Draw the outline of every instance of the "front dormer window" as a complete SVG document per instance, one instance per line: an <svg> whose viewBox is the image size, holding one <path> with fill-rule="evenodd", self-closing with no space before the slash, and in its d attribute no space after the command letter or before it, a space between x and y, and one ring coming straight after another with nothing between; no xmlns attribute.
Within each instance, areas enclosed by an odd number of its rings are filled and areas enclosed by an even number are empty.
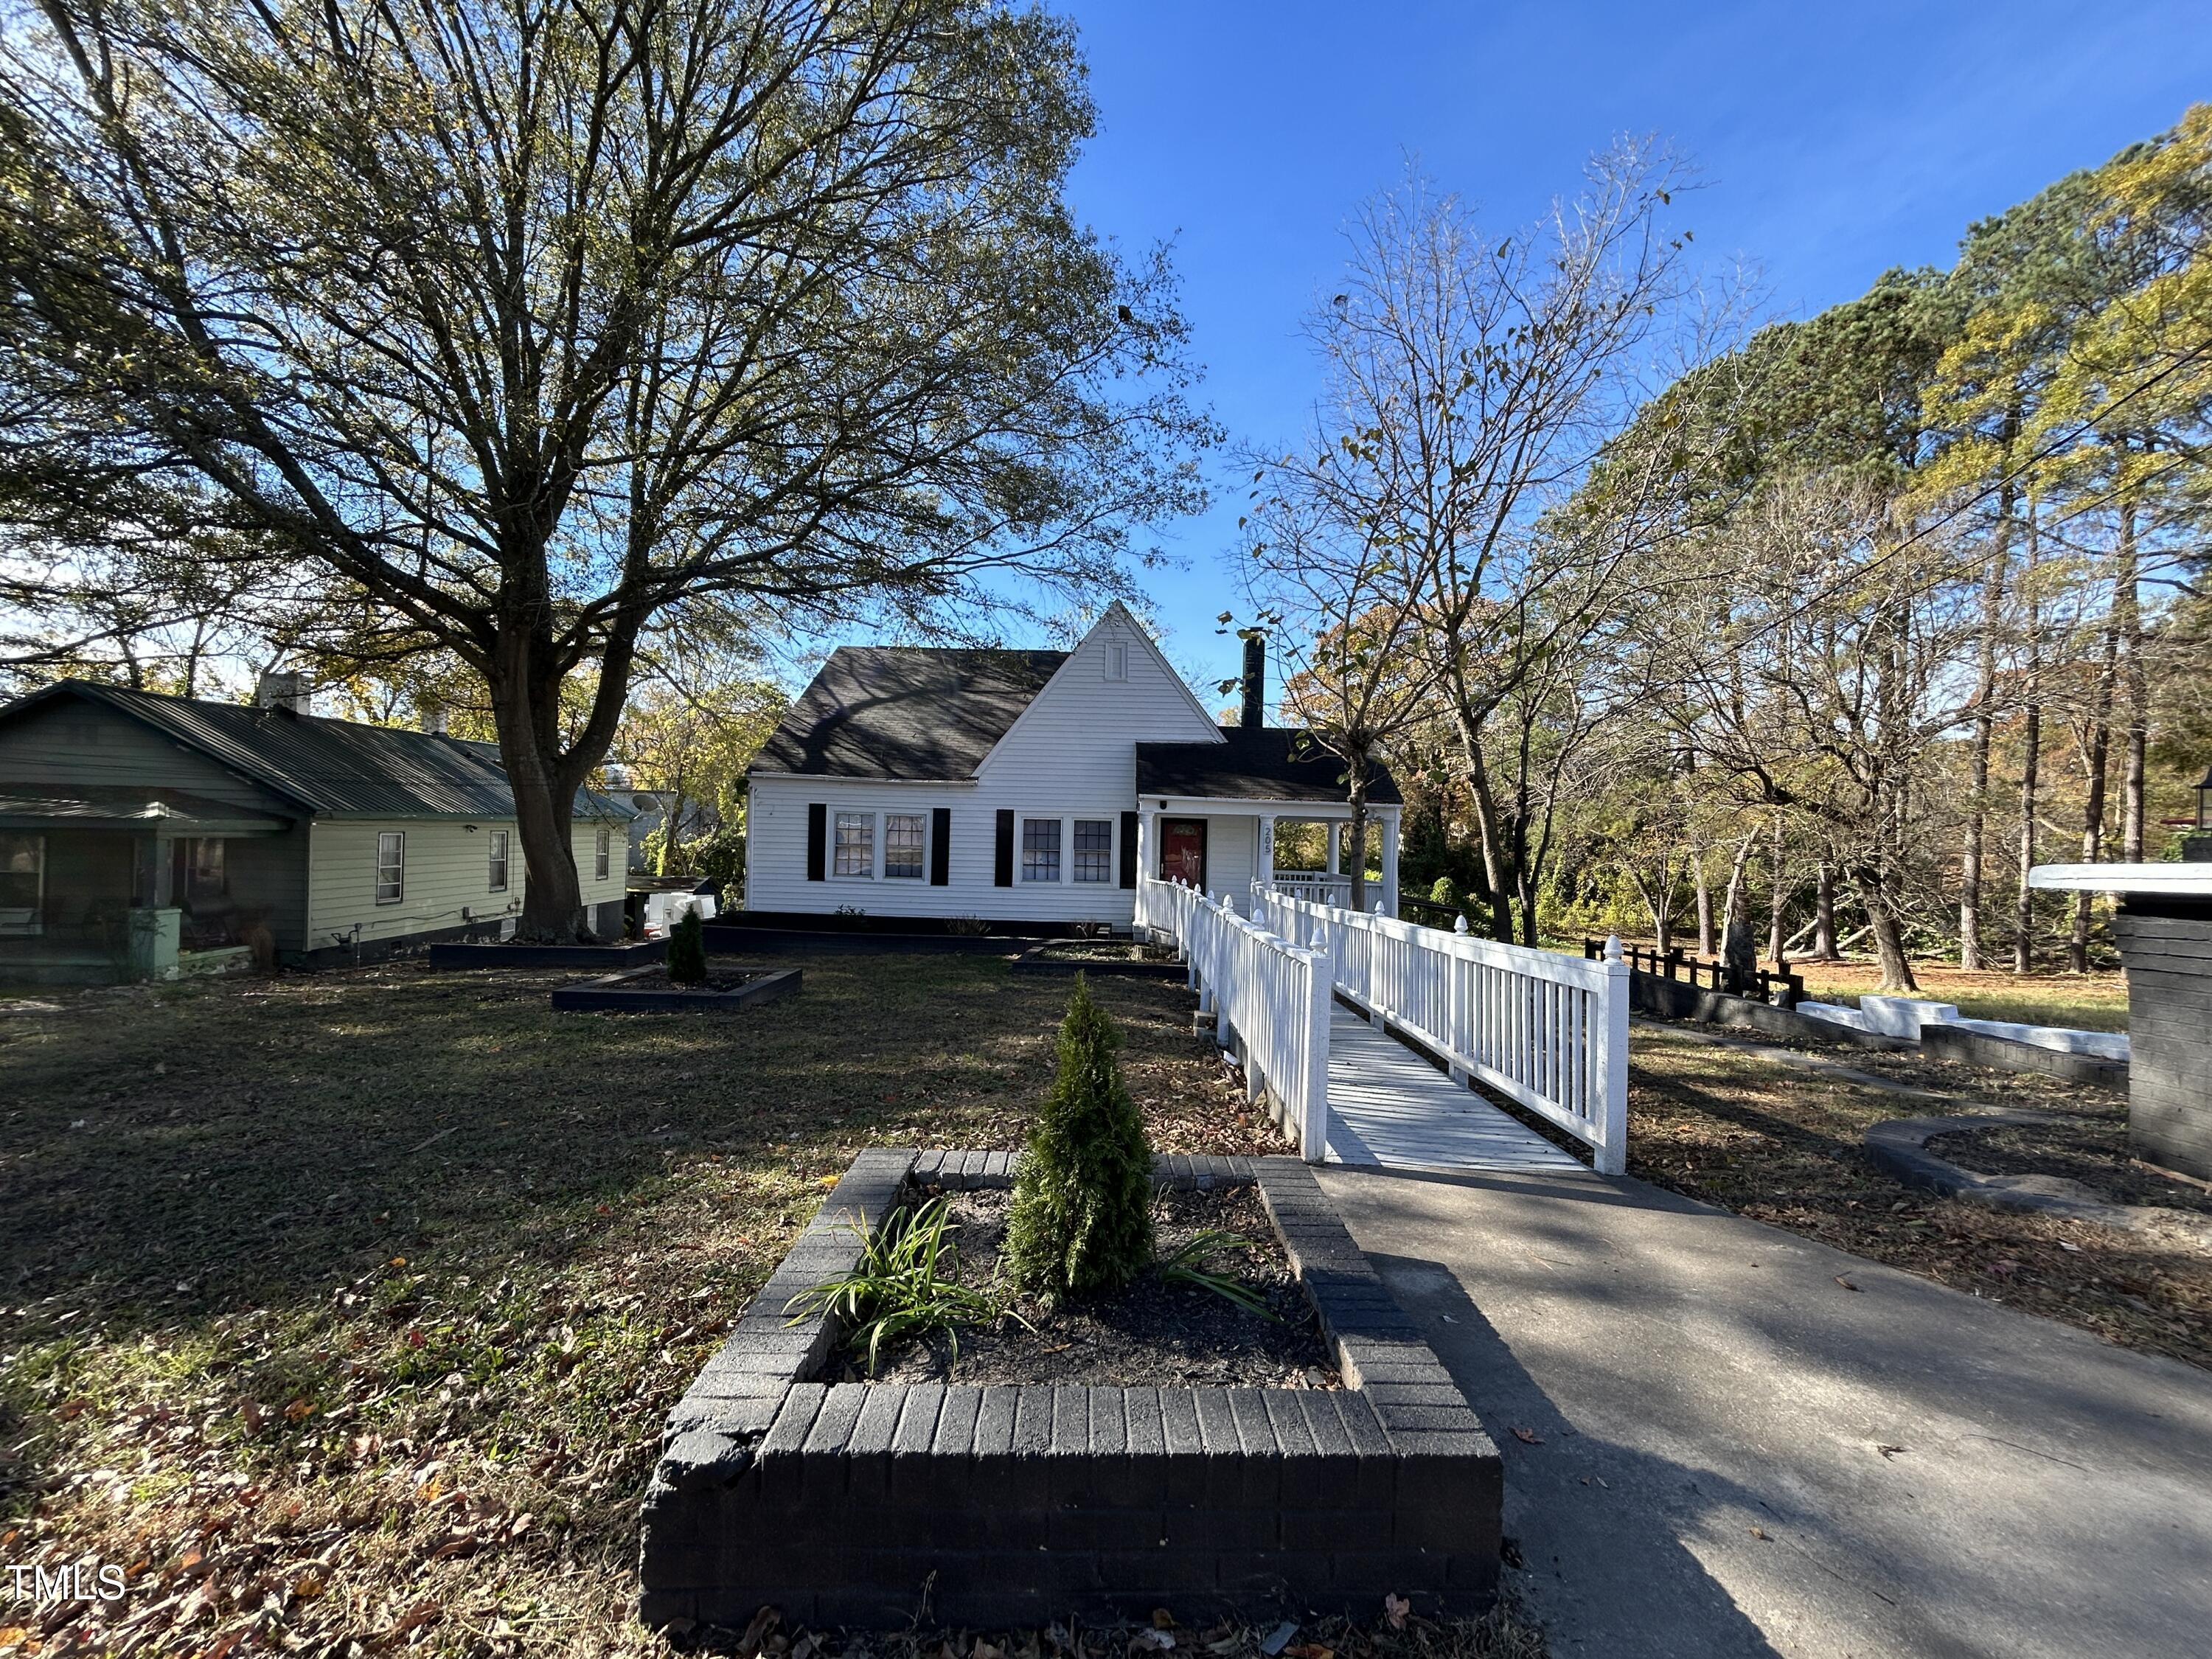
<svg viewBox="0 0 2212 1659"><path fill-rule="evenodd" d="M1124 682L1128 679L1128 644L1123 640L1109 640L1105 646L1105 678L1109 681Z"/></svg>

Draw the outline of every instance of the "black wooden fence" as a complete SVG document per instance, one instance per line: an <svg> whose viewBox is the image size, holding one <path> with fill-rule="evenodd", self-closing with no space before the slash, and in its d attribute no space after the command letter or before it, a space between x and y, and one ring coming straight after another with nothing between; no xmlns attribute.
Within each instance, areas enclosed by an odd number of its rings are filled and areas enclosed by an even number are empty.
<svg viewBox="0 0 2212 1659"><path fill-rule="evenodd" d="M1787 1009L1794 1009L1805 995L1802 976L1790 970L1785 958L1779 971L1759 968L1741 975L1731 971L1724 962L1704 960L1677 946L1664 951L1623 942L1623 957L1632 969L1678 982L1686 981L1691 987L1732 995L1748 996ZM1605 940L1583 939L1584 958L1597 961L1604 957Z"/></svg>

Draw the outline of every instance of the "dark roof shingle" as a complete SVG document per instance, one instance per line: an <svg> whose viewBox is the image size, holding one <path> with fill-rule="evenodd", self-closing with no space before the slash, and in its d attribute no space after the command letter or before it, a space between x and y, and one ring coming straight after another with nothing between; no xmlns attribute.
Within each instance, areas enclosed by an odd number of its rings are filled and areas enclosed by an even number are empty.
<svg viewBox="0 0 2212 1659"><path fill-rule="evenodd" d="M1068 657L1064 651L842 647L834 651L762 749L753 769L763 772L896 781L933 781L969 777Z"/></svg>
<svg viewBox="0 0 2212 1659"><path fill-rule="evenodd" d="M1224 743L1139 743L1135 745L1137 785L1139 795L1244 799L1346 802L1345 763L1323 749L1305 732L1293 728L1224 726ZM1387 770L1378 764L1372 769L1367 794L1370 804L1402 805L1401 793Z"/></svg>
<svg viewBox="0 0 2212 1659"><path fill-rule="evenodd" d="M319 814L345 816L512 817L514 801L495 745L399 728L376 726L254 706L173 697L82 681L65 681L1 710L2 716L58 695L74 694L132 717ZM629 819L632 810L585 789L577 795L575 816Z"/></svg>

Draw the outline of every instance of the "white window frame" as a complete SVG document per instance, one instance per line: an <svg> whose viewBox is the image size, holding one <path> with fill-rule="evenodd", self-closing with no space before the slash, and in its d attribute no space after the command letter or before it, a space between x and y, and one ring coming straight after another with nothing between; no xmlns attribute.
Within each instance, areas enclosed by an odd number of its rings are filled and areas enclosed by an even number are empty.
<svg viewBox="0 0 2212 1659"><path fill-rule="evenodd" d="M876 876L880 839L878 834L878 814L872 811L835 810L830 813L829 860L830 878L843 880L873 880ZM866 868L854 870L843 868L845 848L842 836L848 823L860 828L866 836Z"/></svg>
<svg viewBox="0 0 2212 1659"><path fill-rule="evenodd" d="M925 880L928 861L929 814L926 811L886 812L882 815L880 842L881 850L880 872L885 880L903 879ZM912 869L894 869L891 859L893 827L895 822L913 824L915 861Z"/></svg>
<svg viewBox="0 0 2212 1659"><path fill-rule="evenodd" d="M31 936L42 933L45 875L47 868L46 836L43 832L12 833L9 838L28 843L33 864L29 873L35 878L31 904L27 907L12 906L0 912L0 936Z"/></svg>
<svg viewBox="0 0 2212 1659"><path fill-rule="evenodd" d="M1069 878L1072 884L1094 886L1113 884L1118 876L1115 860L1116 821L1109 817L1078 817L1072 819L1069 837ZM1103 865L1098 874L1084 874L1082 860L1087 856L1097 857L1099 849L1081 848L1079 836L1085 826L1102 827L1106 830Z"/></svg>
<svg viewBox="0 0 2212 1659"><path fill-rule="evenodd" d="M490 830L488 857L488 891L502 894L509 890L510 875L510 832L503 830Z"/></svg>
<svg viewBox="0 0 2212 1659"><path fill-rule="evenodd" d="M594 856L594 881L603 882L609 879L611 868L611 830L601 826L595 833Z"/></svg>
<svg viewBox="0 0 2212 1659"><path fill-rule="evenodd" d="M377 836L374 875L374 902L378 906L404 903L406 831L379 831ZM386 872L388 868L394 872L390 895L386 892ZM386 853L387 842L396 846L396 859L387 861Z"/></svg>
<svg viewBox="0 0 2212 1659"><path fill-rule="evenodd" d="M1021 817L1018 821L1018 882L1022 884L1065 884L1066 878L1066 860L1067 841L1065 819L1058 817ZM1033 827L1050 826L1053 842L1049 848L1030 847L1030 832ZM1049 875L1032 874L1031 853L1042 856L1048 852L1053 872Z"/></svg>

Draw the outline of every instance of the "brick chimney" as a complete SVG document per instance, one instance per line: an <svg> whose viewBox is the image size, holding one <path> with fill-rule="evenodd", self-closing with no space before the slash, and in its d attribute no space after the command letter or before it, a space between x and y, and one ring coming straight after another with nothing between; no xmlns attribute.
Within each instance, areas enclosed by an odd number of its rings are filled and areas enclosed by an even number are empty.
<svg viewBox="0 0 2212 1659"><path fill-rule="evenodd" d="M311 678L305 672L295 671L262 672L258 680L255 702L258 708L283 710L295 716L312 713L313 686Z"/></svg>
<svg viewBox="0 0 2212 1659"><path fill-rule="evenodd" d="M1241 726L1248 729L1261 727L1266 725L1265 665L1266 649L1264 637L1255 633L1245 639L1243 644Z"/></svg>
<svg viewBox="0 0 2212 1659"><path fill-rule="evenodd" d="M423 732L434 735L446 735L448 728L448 716L447 708L441 701L434 697L425 696L417 700L421 728Z"/></svg>

